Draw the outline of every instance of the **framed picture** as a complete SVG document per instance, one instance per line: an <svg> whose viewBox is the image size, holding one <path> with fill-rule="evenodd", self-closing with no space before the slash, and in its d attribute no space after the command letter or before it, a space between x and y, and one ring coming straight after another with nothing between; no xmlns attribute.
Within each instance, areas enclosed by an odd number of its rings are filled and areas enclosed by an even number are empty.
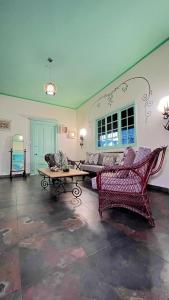
<svg viewBox="0 0 169 300"><path fill-rule="evenodd" d="M0 130L6 129L10 129L10 125L11 121L7 120L1 120L0 118Z"/></svg>
<svg viewBox="0 0 169 300"><path fill-rule="evenodd" d="M59 126L59 133L62 134L66 134L68 131L68 127L62 124Z"/></svg>

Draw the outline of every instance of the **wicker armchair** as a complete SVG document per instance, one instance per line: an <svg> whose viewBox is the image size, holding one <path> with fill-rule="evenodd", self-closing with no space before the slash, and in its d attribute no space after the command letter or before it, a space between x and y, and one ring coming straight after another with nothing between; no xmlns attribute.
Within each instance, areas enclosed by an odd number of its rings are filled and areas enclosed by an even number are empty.
<svg viewBox="0 0 169 300"><path fill-rule="evenodd" d="M99 211L101 218L103 210L108 208L119 207L128 209L137 213L141 215L146 218L151 226L155 226L151 211L150 206L149 198L147 192L147 184L150 176L157 174L160 170L162 166L167 146L156 149L149 154L144 160L130 167L117 166L104 169L98 173L96 178L97 186L99 194Z"/></svg>

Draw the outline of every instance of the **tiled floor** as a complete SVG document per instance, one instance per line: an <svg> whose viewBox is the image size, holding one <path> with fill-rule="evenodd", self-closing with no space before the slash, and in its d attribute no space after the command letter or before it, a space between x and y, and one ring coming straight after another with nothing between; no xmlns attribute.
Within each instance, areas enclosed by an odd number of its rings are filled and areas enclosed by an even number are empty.
<svg viewBox="0 0 169 300"><path fill-rule="evenodd" d="M7 300L112 300L120 299L129 300L165 300L169 299L169 195L150 191L154 218L155 217L156 227L152 229L143 218L124 210L115 209L104 212L104 222L100 221L97 209L98 203L97 193L89 189L86 182L83 188L83 193L79 202L72 202L73 196L69 193L63 195L56 201L55 192L52 188L49 192L40 188L40 179L37 175L29 178L25 181L19 178L14 179L12 183L7 179L0 179L0 299Z"/></svg>

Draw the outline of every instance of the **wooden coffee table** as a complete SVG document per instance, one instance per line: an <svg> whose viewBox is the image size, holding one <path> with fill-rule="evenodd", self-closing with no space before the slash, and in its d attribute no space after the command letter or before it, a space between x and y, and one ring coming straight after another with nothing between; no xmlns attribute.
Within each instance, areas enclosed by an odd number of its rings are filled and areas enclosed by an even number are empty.
<svg viewBox="0 0 169 300"><path fill-rule="evenodd" d="M72 192L73 196L77 198L81 196L82 192L82 190L78 183L83 180L81 179L77 179L77 178L85 176L89 174L88 172L78 170L74 169L70 169L69 172L57 171L58 172L51 171L47 168L42 168L44 169L38 169L39 174L44 178L41 180L41 184L42 188L46 189L49 185L53 185L56 186L56 191L58 196L60 193L71 192ZM68 185L76 185L70 190L69 190L65 187ZM66 178L70 178L68 177L72 178L72 182L68 182L64 179ZM51 182L52 180L52 184Z"/></svg>

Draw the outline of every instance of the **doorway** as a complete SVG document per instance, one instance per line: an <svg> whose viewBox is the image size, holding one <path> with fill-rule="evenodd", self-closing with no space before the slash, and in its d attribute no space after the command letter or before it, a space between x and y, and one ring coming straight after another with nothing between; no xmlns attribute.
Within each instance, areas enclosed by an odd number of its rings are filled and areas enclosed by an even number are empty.
<svg viewBox="0 0 169 300"><path fill-rule="evenodd" d="M48 153L55 153L57 150L57 144L56 146L57 140L57 126L56 122L48 121L31 120L31 174L36 174L38 173L37 169L47 167L47 164L44 159L44 155Z"/></svg>

